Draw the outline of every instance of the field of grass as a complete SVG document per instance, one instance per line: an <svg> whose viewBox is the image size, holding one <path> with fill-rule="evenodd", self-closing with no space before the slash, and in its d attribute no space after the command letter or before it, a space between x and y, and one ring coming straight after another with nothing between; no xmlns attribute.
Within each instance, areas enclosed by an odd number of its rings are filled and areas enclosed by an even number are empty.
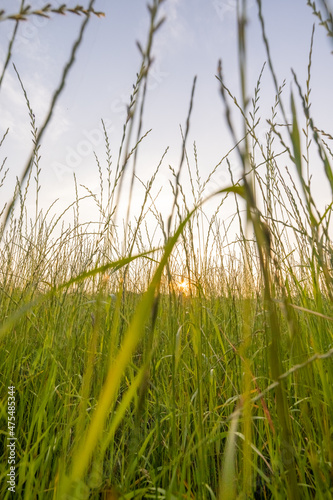
<svg viewBox="0 0 333 500"><path fill-rule="evenodd" d="M283 95L286 90L278 85L270 55L260 1L258 7L267 53L267 70L271 72L277 89L264 142L258 137L261 75L253 94L246 88L245 53L245 1L239 8L238 34L242 95L236 99L225 84L221 64L217 76L228 123L243 170L241 179L234 179L230 168L230 184L208 198L216 201L216 211L206 216L207 184L214 171L203 180L186 142L195 97L191 99L179 169L172 172L173 208L166 222L155 205L151 187L159 182L158 168L147 185L135 221L128 215L120 225L117 207L123 191L123 177L130 160L135 162L141 139L141 121L151 60L151 45L158 27L160 1L154 0L150 7L151 25L146 48L142 49L142 65L134 89L117 165L112 164L108 135L105 131L106 169L98 159L99 193L88 192L100 215L99 223L81 220L79 194L67 210L74 214L70 227L62 224L67 212L54 216L39 207L39 147L43 129L37 130L29 99L25 93L35 148L13 196L2 209L0 294L1 453L0 470L0 497L29 499L150 499L245 500L256 499L325 500L333 498L333 284L332 203L321 212L309 178L310 160L319 162L333 193L331 131L323 132L310 116L311 50L309 56L308 77L303 88L296 75L287 111ZM224 205L231 200L235 204L232 224L237 226L237 237L229 236L229 222L223 219ZM237 107L243 122L243 137L238 136L231 119L230 106ZM26 199L36 190L36 214L26 214ZM15 493L9 490L10 458L15 458ZM277 112L293 117L282 126L276 122ZM321 11L310 1L309 8L325 19L325 2ZM180 179L186 171L191 189L187 193ZM8 445L15 434L14 453ZM332 36L329 21L322 25Z"/></svg>

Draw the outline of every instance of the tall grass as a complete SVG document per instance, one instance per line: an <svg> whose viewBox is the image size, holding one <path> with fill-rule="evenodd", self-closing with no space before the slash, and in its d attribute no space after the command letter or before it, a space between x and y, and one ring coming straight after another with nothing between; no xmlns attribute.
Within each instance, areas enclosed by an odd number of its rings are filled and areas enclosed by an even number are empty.
<svg viewBox="0 0 333 500"><path fill-rule="evenodd" d="M203 180L195 144L192 152L187 143L195 91L194 81L178 169L171 168L172 203L166 221L160 211L154 189L165 153L148 183L138 179L138 150L147 133L141 131L153 40L163 21L159 16L161 1L155 0L149 7L151 21L145 49L140 45L142 63L132 95L117 160L113 167L109 139L105 128L105 161L96 156L96 174L100 180L99 194L75 182L76 200L60 215L53 204L46 212L39 206L41 133L36 127L33 110L19 75L31 122L33 150L21 180L17 182L12 201L2 211L0 297L1 304L0 351L2 437L1 498L11 498L7 483L7 387L16 387L16 495L24 499L148 498L159 499L325 499L333 497L332 396L332 278L333 256L331 233L332 203L321 212L311 186L311 163L314 152L322 165L329 185L333 188L331 136L314 123L310 109L313 34L311 39L305 92L294 73L294 91L285 105L285 83L279 84L271 57L260 0L258 14L276 93L265 140L260 139L260 93L262 70L250 100L246 74L246 1L238 3L238 36L241 97L233 96L219 63L217 78L234 147L222 160L230 169L230 186L208 196L208 187L219 165ZM121 226L118 210L125 175L130 168L132 173L127 213ZM87 199L96 204L98 221L82 221L79 210ZM135 181L143 187L142 203L135 220L130 217ZM238 153L243 171L240 179L235 179L229 164L232 152ZM243 130L240 138L233 123L230 102L242 116ZM36 202L33 214L27 212L27 198L34 189ZM228 221L223 217L228 202L234 202L234 215ZM207 216L206 201L216 201L215 211ZM65 79L79 43L79 39L63 75ZM277 118L279 109L286 120L282 127ZM69 212L74 213L71 225L64 224ZM61 88L56 90L49 117ZM296 114L296 100L304 113ZM308 2L318 18L318 7ZM191 189L185 190L184 173ZM236 238L231 232L237 224Z"/></svg>

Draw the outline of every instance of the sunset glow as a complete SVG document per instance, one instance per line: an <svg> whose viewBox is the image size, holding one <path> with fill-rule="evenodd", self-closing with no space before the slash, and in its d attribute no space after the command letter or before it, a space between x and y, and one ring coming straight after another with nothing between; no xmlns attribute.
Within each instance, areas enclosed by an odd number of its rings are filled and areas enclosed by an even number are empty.
<svg viewBox="0 0 333 500"><path fill-rule="evenodd" d="M190 285L188 281L184 279L178 284L178 288L180 292L180 293L188 295L190 290Z"/></svg>

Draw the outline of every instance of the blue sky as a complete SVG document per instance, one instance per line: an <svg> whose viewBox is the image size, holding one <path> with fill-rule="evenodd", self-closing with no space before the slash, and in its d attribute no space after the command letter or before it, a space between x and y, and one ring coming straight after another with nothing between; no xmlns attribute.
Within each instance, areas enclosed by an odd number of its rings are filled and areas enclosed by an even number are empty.
<svg viewBox="0 0 333 500"><path fill-rule="evenodd" d="M142 131L153 129L142 145L138 161L138 174L145 182L154 171L166 147L170 149L159 175L156 189L164 187L159 197L162 211L170 210L170 191L167 185L169 177L168 165L178 168L181 149L180 124L184 126L188 110L191 88L194 75L198 76L188 147L193 167L193 140L197 143L200 171L204 179L233 144L225 124L224 112L215 77L218 59L222 58L226 84L239 97L239 79L237 57L236 0L166 0L162 8L167 20L156 35L154 50L155 60L152 70ZM103 164L105 153L101 132L101 117L106 121L115 165L117 156L126 106L140 63L140 55L135 42L145 45L149 19L145 0L131 0L117 1L97 0L94 8L105 12L105 19L91 18L84 41L41 148L41 203L47 207L59 197L59 209L68 205L74 198L73 171L80 183L94 191L98 189L99 181L93 149ZM38 125L43 122L50 100L83 18L67 15L45 20L36 17L21 25L12 57L26 88ZM280 83L286 78L285 102L289 103L291 83L291 68L295 69L304 90L312 25L316 20L305 0L280 1L262 0L273 60ZM10 65L0 93L1 133L9 126L9 136L2 148L2 156L8 156L7 165L10 169L6 187L8 194L16 176L20 176L31 148L31 137L28 114L16 75ZM332 109L332 45L322 28L317 25L314 44L312 76L312 112L317 126L330 132ZM248 92L251 96L266 56L262 43L255 0L248 0ZM262 134L266 131L265 118L269 118L275 94L267 65L261 83ZM314 184L324 205L330 202L330 191L324 188L320 171L314 171ZM3 61L13 23L4 22L0 37L0 60ZM216 174L214 187L227 185L226 165L222 165ZM13 12L20 1L0 2ZM45 2L31 1L32 6L37 8ZM240 172L235 160L235 175ZM76 1L67 3L74 6Z"/></svg>

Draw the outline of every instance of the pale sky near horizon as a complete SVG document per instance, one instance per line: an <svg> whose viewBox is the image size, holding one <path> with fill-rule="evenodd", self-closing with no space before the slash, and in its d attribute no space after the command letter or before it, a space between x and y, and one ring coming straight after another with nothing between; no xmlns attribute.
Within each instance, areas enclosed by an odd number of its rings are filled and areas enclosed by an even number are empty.
<svg viewBox="0 0 333 500"><path fill-rule="evenodd" d="M163 187L160 199L162 210L171 210L168 165L178 168L181 151L180 125L185 126L193 78L198 75L188 146L191 163L194 169L193 140L197 144L200 173L204 179L233 145L227 129L216 76L218 59L222 58L225 83L239 97L239 78L237 56L236 0L166 0L162 7L167 20L156 35L153 52L155 57L150 80L142 132L153 129L143 143L138 158L138 175L146 182L152 174L166 147L170 149L157 178L156 189ZM84 40L51 124L43 139L41 150L41 203L47 208L56 198L60 198L59 207L64 207L74 200L73 171L79 182L95 192L99 185L98 171L92 150L96 151L101 163L105 166L105 150L101 129L101 119L106 120L115 168L126 107L141 62L136 39L145 47L149 17L145 0L108 1L96 0L95 10L105 11L105 18L92 18L88 25ZM273 60L280 85L285 78L284 101L289 106L292 77L290 68L295 70L305 91L312 24L316 22L312 67L312 111L317 127L331 133L332 114L333 46L304 0L286 1L262 0ZM83 19L70 14L46 20L35 17L21 24L12 58L22 78L39 126L43 123L49 103ZM31 149L31 137L28 114L18 80L10 63L0 94L1 134L9 127L9 135L1 149L1 157L8 156L6 165L10 172L2 191L2 207L5 195L10 196L15 177L21 174ZM248 0L248 93L251 97L266 56L262 41L255 0ZM269 118L275 95L269 70L266 64L261 85L260 113L262 120L259 131L263 136L267 128L264 120ZM1 22L0 45L0 61L3 62L14 22ZM320 201L327 204L331 201L330 190L324 186L322 172L312 172ZM218 171L212 189L228 185L227 165L222 165ZM0 3L7 12L13 12L19 7L20 1ZM41 1L30 1L34 8L45 4ZM235 176L241 172L235 163ZM67 5L77 5L75 0ZM82 218L89 217L89 210Z"/></svg>

